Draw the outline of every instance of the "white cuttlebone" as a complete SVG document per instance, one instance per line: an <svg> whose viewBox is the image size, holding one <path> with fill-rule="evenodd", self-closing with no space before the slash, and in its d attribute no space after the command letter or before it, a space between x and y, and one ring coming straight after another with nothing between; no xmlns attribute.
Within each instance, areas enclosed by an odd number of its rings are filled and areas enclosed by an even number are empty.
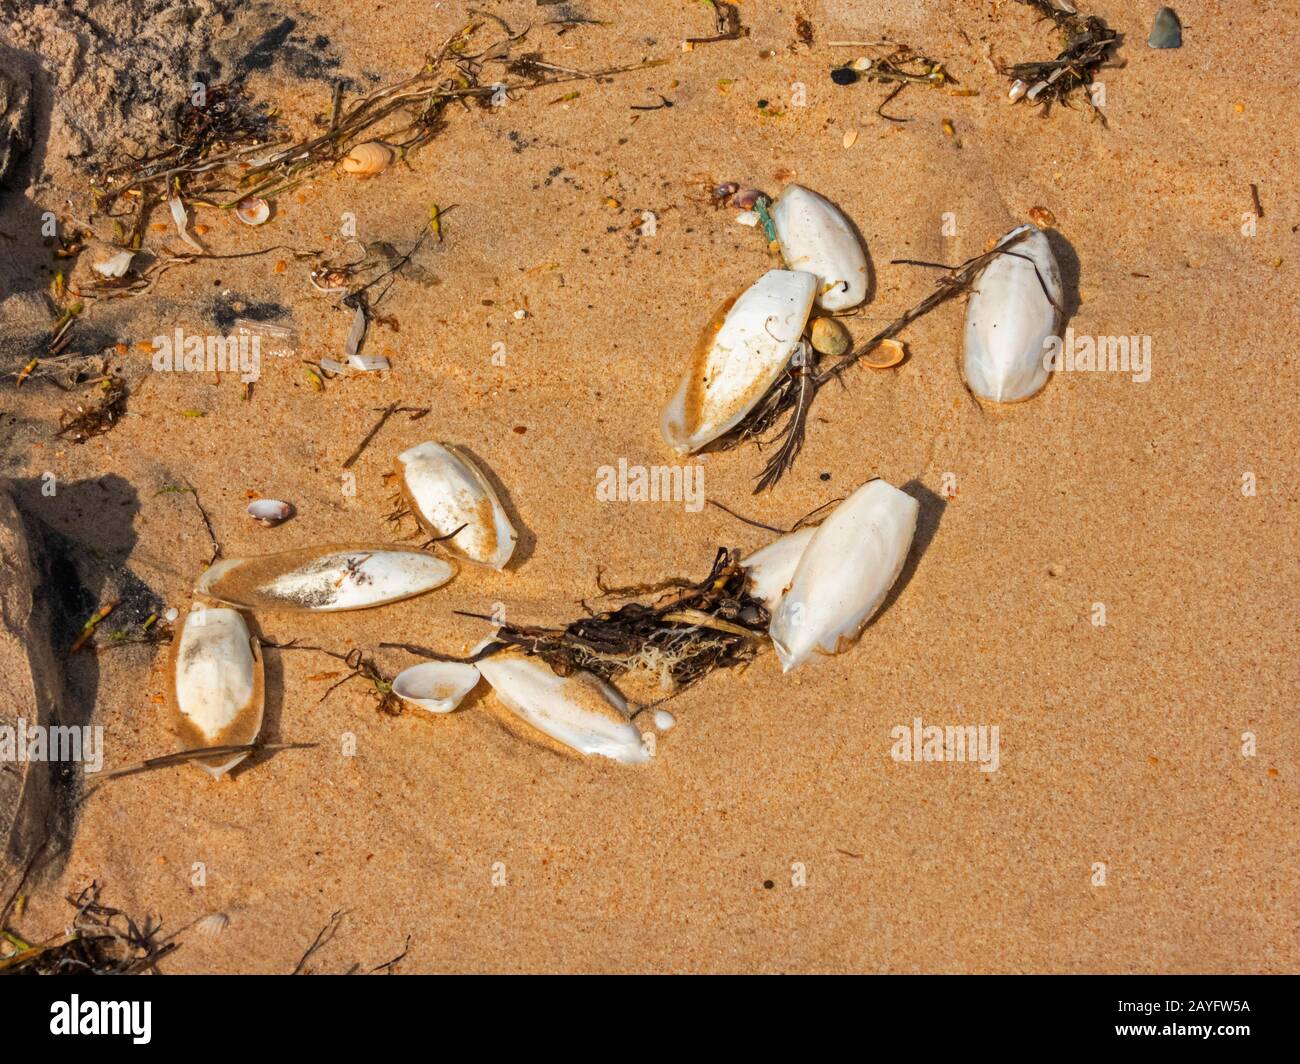
<svg viewBox="0 0 1300 1064"><path fill-rule="evenodd" d="M864 484L845 500L819 525L801 557L788 590L775 610L768 630L785 673L815 654L835 655L853 643L886 597L904 567L916 527L919 505L915 498L879 479Z"/></svg>
<svg viewBox="0 0 1300 1064"><path fill-rule="evenodd" d="M793 184L786 187L770 208L770 214L783 258L790 269L813 273L818 279L817 305L829 311L847 310L863 302L867 295L869 270L866 254L861 241L847 217L830 201L802 186Z"/></svg>
<svg viewBox="0 0 1300 1064"><path fill-rule="evenodd" d="M964 376L973 393L984 400L1013 403L1034 396L1048 380L1046 340L1055 334L1060 324L1061 275L1046 235L1033 225L1022 225L1001 238L1000 245L1027 230L1029 234L989 262L975 280L967 307L964 344Z"/></svg>
<svg viewBox="0 0 1300 1064"><path fill-rule="evenodd" d="M800 340L815 294L816 278L810 273L773 269L716 314L701 335L686 373L661 416L661 431L665 440L681 454L696 451L736 426L748 414L784 370Z"/></svg>
<svg viewBox="0 0 1300 1064"><path fill-rule="evenodd" d="M329 545L254 557L219 560L201 575L195 591L231 605L253 609L331 612L371 607L415 596L446 584L456 572L454 563L424 551L391 546L353 546Z"/></svg>
<svg viewBox="0 0 1300 1064"><path fill-rule="evenodd" d="M799 561L816 530L812 525L783 535L742 560L741 564L749 570L751 594L763 601L769 611L774 611L792 581Z"/></svg>
<svg viewBox="0 0 1300 1064"><path fill-rule="evenodd" d="M479 682L481 674L473 664L454 662L431 661L412 666L399 673L393 680L391 692L400 698L432 713L443 714L455 710L463 699Z"/></svg>
<svg viewBox="0 0 1300 1064"><path fill-rule="evenodd" d="M259 651L241 615L233 609L201 607L186 615L174 639L169 674L169 703L177 717L178 729L188 749L253 743L261 729L264 701L263 665ZM217 779L244 759L248 754L237 754L218 764L192 762Z"/></svg>
<svg viewBox="0 0 1300 1064"><path fill-rule="evenodd" d="M426 441L398 454L397 465L403 494L420 524L435 536L447 536L461 528L443 545L469 560L501 571L509 561L517 544L518 535L489 480L462 448Z"/></svg>
<svg viewBox="0 0 1300 1064"><path fill-rule="evenodd" d="M561 744L582 754L603 756L625 764L640 764L650 760L651 755L643 744L641 733L626 717L626 701L616 689L592 673L578 671L567 677L559 676L539 658L530 657L517 650L505 650L482 659L477 664L479 671L493 688L502 703L525 722Z"/></svg>

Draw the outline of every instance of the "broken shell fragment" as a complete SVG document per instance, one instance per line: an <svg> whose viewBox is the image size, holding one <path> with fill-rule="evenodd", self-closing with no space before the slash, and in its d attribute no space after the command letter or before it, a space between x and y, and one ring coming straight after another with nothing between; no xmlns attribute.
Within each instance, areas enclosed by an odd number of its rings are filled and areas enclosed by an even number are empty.
<svg viewBox="0 0 1300 1064"><path fill-rule="evenodd" d="M169 677L168 699L177 731L186 749L249 744L257 738L262 722L264 699L263 665L260 653L241 615L233 609L198 607L185 616L173 639ZM197 760L193 763L218 779L248 755L238 754L215 762Z"/></svg>
<svg viewBox="0 0 1300 1064"><path fill-rule="evenodd" d="M478 669L493 688L503 705L527 724L566 747L586 755L598 755L626 764L644 763L651 759L639 731L627 718L625 700L617 690L594 674L579 670L566 677L559 676L541 659L528 656L519 650L509 648L478 661Z"/></svg>
<svg viewBox="0 0 1300 1064"><path fill-rule="evenodd" d="M1045 233L1030 224L1013 230L1000 240L999 246L1026 232L1008 251L993 258L974 281L967 307L964 344L964 373L968 385L978 398L999 402L1015 402L1032 397L1044 386L1049 375L1046 360L1048 340L1057 332L1062 289L1060 272Z"/></svg>
<svg viewBox="0 0 1300 1064"><path fill-rule="evenodd" d="M474 462L461 448L427 441L403 452L397 456L397 473L402 495L418 523L434 537L448 537L446 547L469 560L501 571L513 555L518 536L494 488Z"/></svg>
<svg viewBox="0 0 1300 1064"><path fill-rule="evenodd" d="M455 662L430 661L407 668L397 675L392 682L392 694L431 713L444 714L454 710L479 681L481 673L474 665Z"/></svg>
<svg viewBox="0 0 1300 1064"><path fill-rule="evenodd" d="M293 514L293 507L289 503L273 499L256 499L247 506L246 511L252 518L269 527L276 525L288 519Z"/></svg>
<svg viewBox="0 0 1300 1064"><path fill-rule="evenodd" d="M94 264L93 269L103 277L113 279L123 277L129 268L136 253L129 250L122 250L108 259Z"/></svg>
<svg viewBox="0 0 1300 1064"><path fill-rule="evenodd" d="M235 216L243 223L252 226L259 226L265 223L270 217L270 206L263 198L253 196L243 199L234 208Z"/></svg>
<svg viewBox="0 0 1300 1064"><path fill-rule="evenodd" d="M749 592L761 600L770 612L774 612L793 579L799 561L816 531L815 527L809 526L783 535L742 560L740 564L748 570L750 579Z"/></svg>
<svg viewBox="0 0 1300 1064"><path fill-rule="evenodd" d="M698 450L736 426L759 401L784 370L800 339L815 293L817 281L811 273L772 269L744 292L721 307L700 336L686 374L661 415L661 431L665 440L678 452L689 453Z"/></svg>
<svg viewBox="0 0 1300 1064"><path fill-rule="evenodd" d="M790 269L810 272L818 278L817 305L831 311L846 310L859 304L866 298L868 283L868 265L862 244L848 219L834 204L803 186L795 184L786 187L769 210L783 258Z"/></svg>
<svg viewBox="0 0 1300 1064"><path fill-rule="evenodd" d="M788 589L773 614L768 631L785 673L817 654L834 655L850 646L882 603L904 568L916 527L919 508L917 500L878 478L863 485L845 500L819 525L802 553Z"/></svg>
<svg viewBox="0 0 1300 1064"><path fill-rule="evenodd" d="M416 596L447 583L457 571L453 563L423 551L395 546L354 546L332 545L287 551L255 557L219 560L203 573L196 584L196 591L229 605L251 609L327 612L367 608Z"/></svg>
<svg viewBox="0 0 1300 1064"><path fill-rule="evenodd" d="M1024 97L1030 87L1027 82L1021 79L1017 79L1012 84L1008 93L1008 98L1011 103L1017 102Z"/></svg>
<svg viewBox="0 0 1300 1064"><path fill-rule="evenodd" d="M846 327L835 318L825 317L818 317L813 319L810 331L810 337L813 348L818 352L837 357L846 353L851 345L851 337Z"/></svg>
<svg viewBox="0 0 1300 1064"><path fill-rule="evenodd" d="M377 142L368 142L355 146L340 162L340 166L343 171L359 176L370 176L381 172L388 167L392 158L392 151L384 144Z"/></svg>

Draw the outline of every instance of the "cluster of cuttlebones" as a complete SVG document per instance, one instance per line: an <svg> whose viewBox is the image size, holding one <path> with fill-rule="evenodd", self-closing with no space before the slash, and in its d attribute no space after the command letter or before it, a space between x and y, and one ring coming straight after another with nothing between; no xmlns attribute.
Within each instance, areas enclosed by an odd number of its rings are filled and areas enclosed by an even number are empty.
<svg viewBox="0 0 1300 1064"><path fill-rule="evenodd" d="M722 547L705 579L599 589L623 603L556 627L520 625L489 616L496 630L467 656L444 655L403 643L386 643L428 658L388 680L362 654L336 655L373 684L384 707L409 703L433 714L450 713L485 678L501 704L534 737L570 751L631 763L649 761L654 749L615 683L634 674L652 679L663 698L672 697L719 669L746 665L770 642L784 671L851 646L890 593L906 565L920 510L916 497L874 478L838 502L818 510L750 556ZM1009 403L1030 397L1046 383L1044 343L1060 326L1061 281L1047 236L1033 224L1015 228L986 253L948 272L928 298L857 348L826 343L826 323L865 300L868 287L867 255L854 227L832 203L807 189L791 184L774 203L757 197L758 213L785 261L721 308L701 335L691 363L662 416L663 436L681 453L752 439L786 413L782 444L761 478L760 489L774 483L799 453L809 406L817 391L927 311L975 284L968 303L963 367L967 388L980 399ZM264 698L260 645L251 637L241 611L329 612L374 607L427 592L452 580L459 561L502 571L512 558L519 537L491 478L468 450L427 441L400 452L393 473L399 500L389 520L413 517L426 541L420 548L391 544L327 545L255 557L216 560L196 583L197 604L175 631L168 692L178 728L201 766L219 777L256 747Z"/></svg>

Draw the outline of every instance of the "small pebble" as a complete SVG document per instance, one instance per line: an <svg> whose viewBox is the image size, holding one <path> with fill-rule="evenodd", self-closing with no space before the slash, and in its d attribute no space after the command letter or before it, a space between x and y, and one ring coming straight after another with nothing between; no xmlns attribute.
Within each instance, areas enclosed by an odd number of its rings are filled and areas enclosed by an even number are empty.
<svg viewBox="0 0 1300 1064"><path fill-rule="evenodd" d="M1047 228L1056 225L1056 219L1053 213L1044 207L1036 206L1029 210L1029 216L1032 222L1040 228Z"/></svg>
<svg viewBox="0 0 1300 1064"><path fill-rule="evenodd" d="M813 348L820 353L838 357L844 354L851 345L851 337L844 325L833 317L818 317L813 320L811 330L811 340Z"/></svg>
<svg viewBox="0 0 1300 1064"><path fill-rule="evenodd" d="M675 717L669 712L662 709L657 709L654 714L654 722L657 729L665 732L671 729L676 723Z"/></svg>
<svg viewBox="0 0 1300 1064"><path fill-rule="evenodd" d="M172 607L166 610L163 615L166 621L170 623L175 621L179 615L178 608Z"/></svg>
<svg viewBox="0 0 1300 1064"><path fill-rule="evenodd" d="M1181 47L1181 23L1176 13L1171 8L1164 6L1157 11L1148 40L1149 47L1156 49L1175 49Z"/></svg>
<svg viewBox="0 0 1300 1064"><path fill-rule="evenodd" d="M842 67L831 70L831 78L834 83L838 85L849 85L853 84L859 80L859 72L849 67Z"/></svg>

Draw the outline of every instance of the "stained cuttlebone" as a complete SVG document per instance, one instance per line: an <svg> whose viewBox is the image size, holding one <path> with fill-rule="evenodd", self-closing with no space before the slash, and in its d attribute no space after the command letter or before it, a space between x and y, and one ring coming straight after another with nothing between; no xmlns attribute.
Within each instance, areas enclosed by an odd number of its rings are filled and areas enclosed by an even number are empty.
<svg viewBox="0 0 1300 1064"><path fill-rule="evenodd" d="M175 727L186 749L249 744L257 738L262 722L264 702L263 662L257 645L240 614L231 608L199 607L186 614L173 640L169 672L168 703L172 711ZM244 759L248 754L237 754L214 763L198 760L193 763L217 779Z"/></svg>
<svg viewBox="0 0 1300 1064"><path fill-rule="evenodd" d="M481 674L474 665L455 662L430 661L407 668L395 677L392 684L393 694L432 713L443 714L454 710L479 681Z"/></svg>
<svg viewBox="0 0 1300 1064"><path fill-rule="evenodd" d="M770 208L770 214L783 258L790 269L812 273L817 277L817 305L828 311L846 310L863 302L867 295L869 267L862 243L847 217L830 201L802 186L793 184L786 187Z"/></svg>
<svg viewBox="0 0 1300 1064"><path fill-rule="evenodd" d="M333 612L371 607L419 595L447 583L457 571L452 562L423 551L388 545L328 545L247 558L222 559L203 572L196 584L196 591L226 604L249 609Z"/></svg>
<svg viewBox="0 0 1300 1064"><path fill-rule="evenodd" d="M680 453L694 452L734 428L757 403L785 369L799 341L812 305L817 282L811 273L772 269L745 291L721 307L700 336L685 376L661 415L661 431L665 440Z"/></svg>
<svg viewBox="0 0 1300 1064"><path fill-rule="evenodd" d="M518 536L497 494L484 474L461 448L426 441L404 451L397 458L397 472L402 495L419 524L435 538L457 533L444 543L452 551L468 560L500 570L508 563L516 544Z"/></svg>
<svg viewBox="0 0 1300 1064"><path fill-rule="evenodd" d="M878 479L867 482L842 502L818 527L802 553L789 586L774 613L768 630L785 673L815 654L836 655L854 642L885 598L904 567L916 527L919 505L915 498Z"/></svg>
<svg viewBox="0 0 1300 1064"><path fill-rule="evenodd" d="M650 759L639 731L626 717L626 700L616 689L592 673L578 671L566 677L558 676L544 661L509 648L481 659L477 664L479 671L493 688L503 705L528 725L565 747L586 755L599 755L626 764L644 763Z"/></svg>
<svg viewBox="0 0 1300 1064"><path fill-rule="evenodd" d="M791 583L799 561L817 529L810 526L783 535L742 560L741 564L750 572L750 593L761 600L769 611L774 611Z"/></svg>
<svg viewBox="0 0 1300 1064"><path fill-rule="evenodd" d="M1059 328L1062 285L1060 272L1046 235L1034 225L1021 225L1002 238L999 247L1023 232L1029 234L989 262L974 281L967 307L964 343L964 376L974 395L995 402L1015 402L1032 397L1044 386L1048 378L1046 342Z"/></svg>

